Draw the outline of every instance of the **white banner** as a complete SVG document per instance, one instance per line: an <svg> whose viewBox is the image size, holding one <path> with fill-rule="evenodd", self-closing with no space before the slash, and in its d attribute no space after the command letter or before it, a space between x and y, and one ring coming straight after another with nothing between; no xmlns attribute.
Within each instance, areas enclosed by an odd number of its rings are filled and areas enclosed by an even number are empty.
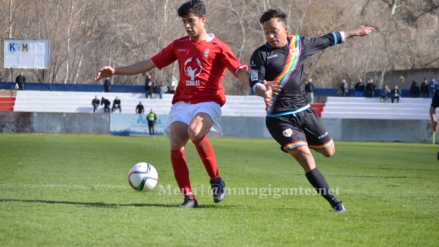
<svg viewBox="0 0 439 247"><path fill-rule="evenodd" d="M14 39L4 39L4 68L17 68L40 69L49 69L50 47L50 40L36 40Z"/></svg>
<svg viewBox="0 0 439 247"><path fill-rule="evenodd" d="M111 114L110 129L110 134L114 135L131 136L150 136L148 125L146 118L147 115L141 114ZM157 114L157 121L155 125L154 124L155 135L163 135L163 130L165 129L167 120L169 115L161 115Z"/></svg>

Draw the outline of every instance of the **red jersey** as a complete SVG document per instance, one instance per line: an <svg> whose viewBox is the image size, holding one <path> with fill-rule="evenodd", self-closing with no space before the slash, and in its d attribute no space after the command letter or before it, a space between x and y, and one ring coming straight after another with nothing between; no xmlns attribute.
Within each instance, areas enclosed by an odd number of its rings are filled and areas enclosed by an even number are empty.
<svg viewBox="0 0 439 247"><path fill-rule="evenodd" d="M179 67L180 79L175 93L173 99L172 104L181 101L192 104L204 102L215 102L222 106L225 104L226 100L222 83L226 67L236 78L236 74L241 67L247 70L247 65L241 65L232 52L228 45L216 38L213 34L209 34L209 39L196 42L188 36L183 37L174 41L157 54L151 58L152 61L158 69L162 69L178 59Z"/></svg>

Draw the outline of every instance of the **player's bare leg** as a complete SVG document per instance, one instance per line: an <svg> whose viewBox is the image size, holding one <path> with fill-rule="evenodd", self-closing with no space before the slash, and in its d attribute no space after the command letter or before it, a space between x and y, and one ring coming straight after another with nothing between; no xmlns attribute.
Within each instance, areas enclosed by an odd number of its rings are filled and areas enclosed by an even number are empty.
<svg viewBox="0 0 439 247"><path fill-rule="evenodd" d="M189 139L189 136L187 131L188 125L182 122L176 121L171 124L170 129L170 141L171 149L170 153L172 166L174 171L174 176L181 191L185 198L184 203L179 207L186 208L194 208L198 206L198 204L192 192L189 176L189 172L185 158L185 150L184 148Z"/></svg>
<svg viewBox="0 0 439 247"><path fill-rule="evenodd" d="M171 150L179 150L185 147L186 144L190 138L188 134L188 125L182 122L176 121L171 124L170 128L170 132L169 136L170 140Z"/></svg>
<svg viewBox="0 0 439 247"><path fill-rule="evenodd" d="M322 154L323 156L328 157L332 157L335 153L335 144L333 144L333 145L325 149L321 150L314 150L317 152Z"/></svg>
<svg viewBox="0 0 439 247"><path fill-rule="evenodd" d="M315 161L308 147L306 146L301 146L296 148L288 150L288 153L295 158L297 162L301 165L305 172L306 173L316 168Z"/></svg>
<svg viewBox="0 0 439 247"><path fill-rule="evenodd" d="M213 121L209 114L203 113L198 113L193 119L188 129L188 134L195 146L201 159L210 178L210 180L214 202L219 202L223 200L225 196L225 184L219 175L215 155L214 150L209 140L206 135L212 126L213 125Z"/></svg>
<svg viewBox="0 0 439 247"><path fill-rule="evenodd" d="M335 212L344 212L345 209L341 201L334 197L324 177L317 168L315 164L315 161L308 147L309 146L301 146L296 148L288 150L288 153L295 158L297 162L301 165L305 172L305 174L308 180L318 193L324 197L331 205L334 209Z"/></svg>

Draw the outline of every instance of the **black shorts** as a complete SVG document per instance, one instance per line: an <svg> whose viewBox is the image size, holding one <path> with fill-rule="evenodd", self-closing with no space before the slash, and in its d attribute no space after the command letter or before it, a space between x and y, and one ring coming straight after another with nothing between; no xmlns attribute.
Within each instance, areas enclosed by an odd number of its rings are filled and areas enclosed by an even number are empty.
<svg viewBox="0 0 439 247"><path fill-rule="evenodd" d="M288 115L277 117L266 117L266 125L268 130L272 136L281 146L281 151L287 152L287 150L296 148L302 146L307 146L312 149L319 150L323 150L333 145L333 140L319 118L311 107L296 114L296 116L292 115Z"/></svg>

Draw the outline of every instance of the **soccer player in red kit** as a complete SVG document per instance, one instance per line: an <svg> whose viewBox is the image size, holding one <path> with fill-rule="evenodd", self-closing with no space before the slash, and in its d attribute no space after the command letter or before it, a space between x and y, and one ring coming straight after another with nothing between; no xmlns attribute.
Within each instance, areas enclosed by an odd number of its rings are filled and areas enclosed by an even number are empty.
<svg viewBox="0 0 439 247"><path fill-rule="evenodd" d="M147 72L154 68L162 69L177 60L179 65L180 79L172 103L167 127L164 132L170 139L170 155L176 181L185 198L181 208L194 208L199 205L192 191L189 176L189 172L185 158L185 145L190 139L195 146L209 176L214 202L221 202L225 196L225 184L218 171L214 150L206 135L214 137L222 137L222 131L219 122L221 115L221 106L226 102L222 81L226 68L244 84L249 85L250 78L247 70L247 66L242 64L236 59L228 45L221 41L212 34L208 34L205 29L206 9L203 1L188 1L180 6L178 14L182 21L188 36L176 39L156 55L149 59L129 66L117 68L103 67L97 74L95 80L116 75L132 75ZM271 102L271 92L267 92L264 97L267 103Z"/></svg>

